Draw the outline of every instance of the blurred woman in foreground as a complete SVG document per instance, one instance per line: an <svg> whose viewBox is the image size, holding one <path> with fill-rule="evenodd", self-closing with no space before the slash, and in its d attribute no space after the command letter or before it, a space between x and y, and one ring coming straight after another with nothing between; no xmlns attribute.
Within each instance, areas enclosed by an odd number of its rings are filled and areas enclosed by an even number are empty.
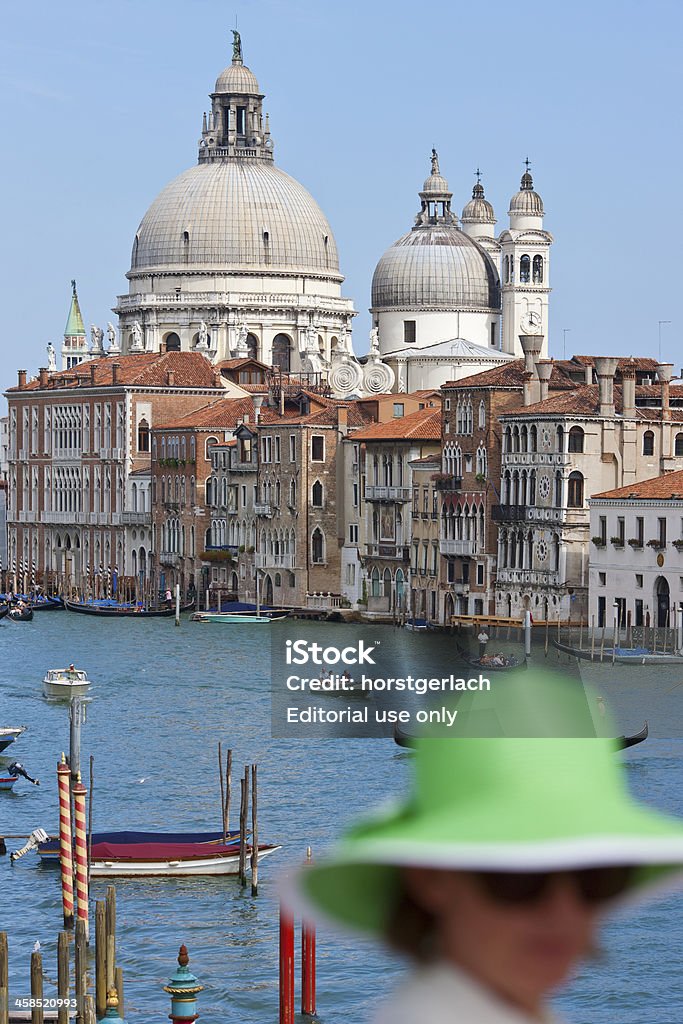
<svg viewBox="0 0 683 1024"><path fill-rule="evenodd" d="M379 1013L375 1024L414 1024L425 1021L447 1024L516 1024L556 1020L547 1010L547 999L595 947L596 929L604 912L622 902L638 900L680 880L683 869L683 824L637 803L627 792L614 742L604 738L573 738L570 730L553 734L553 713L531 738L424 739L418 743L415 759L416 783L407 803L352 830L328 859L298 873L294 896L309 914L369 932L410 957L414 967ZM524 703L535 683L527 681L519 694ZM548 699L548 680L543 680L542 703Z"/></svg>

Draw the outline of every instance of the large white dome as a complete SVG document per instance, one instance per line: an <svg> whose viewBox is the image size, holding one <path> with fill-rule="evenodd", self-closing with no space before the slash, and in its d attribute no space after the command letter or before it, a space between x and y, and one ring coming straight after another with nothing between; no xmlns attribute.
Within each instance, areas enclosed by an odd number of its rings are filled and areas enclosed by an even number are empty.
<svg viewBox="0 0 683 1024"><path fill-rule="evenodd" d="M272 163L262 160L240 159L198 164L174 179L158 196L147 211L136 233L131 262L131 274L141 271L204 271L226 273L263 272L295 274L302 273L341 280L336 244L328 222L320 208L303 186Z"/></svg>

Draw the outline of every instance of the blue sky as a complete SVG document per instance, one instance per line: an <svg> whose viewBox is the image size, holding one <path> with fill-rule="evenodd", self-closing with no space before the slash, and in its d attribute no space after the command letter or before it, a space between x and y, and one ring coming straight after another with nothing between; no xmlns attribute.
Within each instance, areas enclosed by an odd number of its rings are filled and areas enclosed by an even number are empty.
<svg viewBox="0 0 683 1024"><path fill-rule="evenodd" d="M246 59L267 94L277 164L305 184L322 206L336 234L347 293L359 311L354 330L356 352L367 351L369 290L373 269L383 250L411 226L432 145L436 145L459 212L469 197L478 165L501 231L527 155L546 210L545 226L556 237L551 256L551 354L592 353L657 355L660 319L663 357L682 366L677 250L663 249L681 236L681 38L683 5L672 0L522 4L491 0L486 4L433 1L427 5L371 0L330 4L319 0L234 0L231 6L211 0L121 0L51 3L37 0L5 10L0 48L0 117L4 154L0 169L3 204L2 273L6 309L0 341L0 385L11 386L19 366L34 374L44 362L47 340L59 347L67 315L71 277L77 278L85 322L106 325L116 295L125 291L132 238L148 205L167 182L196 161L196 145L213 81L231 58L231 31L237 17Z"/></svg>

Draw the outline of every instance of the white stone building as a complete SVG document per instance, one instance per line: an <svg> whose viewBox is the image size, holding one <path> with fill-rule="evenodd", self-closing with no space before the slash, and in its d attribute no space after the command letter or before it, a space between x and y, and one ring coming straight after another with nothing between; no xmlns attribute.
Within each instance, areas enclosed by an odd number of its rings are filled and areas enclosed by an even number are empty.
<svg viewBox="0 0 683 1024"><path fill-rule="evenodd" d="M589 500L590 514L589 613L597 628L612 626L615 616L621 627L673 627L677 625L676 611L683 601L683 469L598 494Z"/></svg>
<svg viewBox="0 0 683 1024"><path fill-rule="evenodd" d="M548 350L549 253L553 238L543 227L544 208L527 167L519 191L510 199L509 224L497 240L494 236L495 215L478 179L471 199L462 211L462 227L452 209L452 193L439 168L438 155L432 151L432 171L419 194L421 206L412 229L396 241L382 256L373 275L371 312L382 358L394 370L396 391L439 387L447 380L455 380L492 367L521 355L519 333L537 335L544 356Z"/></svg>
<svg viewBox="0 0 683 1024"><path fill-rule="evenodd" d="M201 351L214 361L249 356L287 372L307 373L328 379L339 397L391 390L393 376L374 351L364 367L354 358L350 341L354 303L343 295L336 241L326 217L307 189L275 165L268 115L263 113L263 96L254 73L243 63L241 42L236 34L232 64L220 73L211 96L211 111L203 117L198 163L168 184L149 207L136 232L132 252L128 294L117 298L122 352Z"/></svg>
<svg viewBox="0 0 683 1024"><path fill-rule="evenodd" d="M589 497L613 488L633 485L663 471L683 468L683 387L670 388L671 364L658 364L658 385L636 386L636 362L608 357L594 358L598 381L546 399L552 362L537 359L529 348L524 408L502 415L503 449L501 464L501 504L494 509L494 519L499 523L496 583L496 614L518 618L528 608L537 620L587 617L588 609L588 565L590 532Z"/></svg>

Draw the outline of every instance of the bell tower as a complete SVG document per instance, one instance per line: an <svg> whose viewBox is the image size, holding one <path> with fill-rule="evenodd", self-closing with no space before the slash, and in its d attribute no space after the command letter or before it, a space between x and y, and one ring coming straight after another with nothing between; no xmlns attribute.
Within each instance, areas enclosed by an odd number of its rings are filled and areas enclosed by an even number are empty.
<svg viewBox="0 0 683 1024"><path fill-rule="evenodd" d="M519 339L519 334L543 336L543 343L540 359L548 358L550 277L549 254L553 238L543 227L544 207L540 196L534 189L528 158L520 189L511 199L509 211L509 228L500 235L503 327L502 350L517 357L523 357Z"/></svg>

